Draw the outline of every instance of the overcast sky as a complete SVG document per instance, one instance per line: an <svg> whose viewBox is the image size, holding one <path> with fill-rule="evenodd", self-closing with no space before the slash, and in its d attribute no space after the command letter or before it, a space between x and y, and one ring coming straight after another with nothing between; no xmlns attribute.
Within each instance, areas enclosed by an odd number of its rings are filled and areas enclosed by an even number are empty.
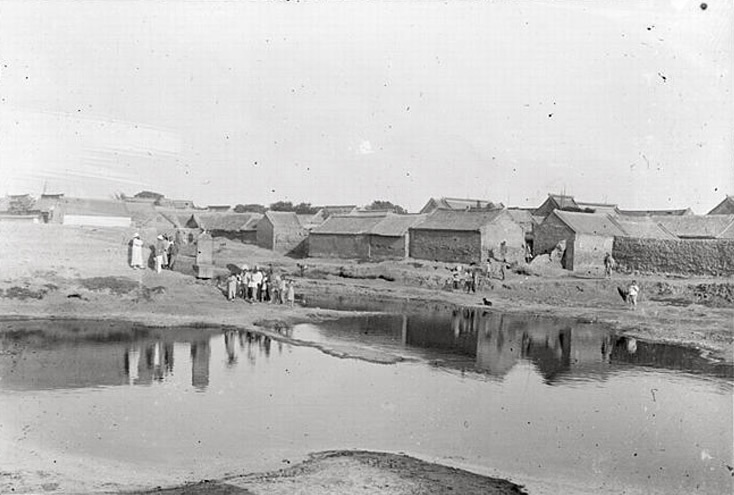
<svg viewBox="0 0 734 495"><path fill-rule="evenodd" d="M729 0L694 1L680 0L623 1L431 0L258 1L222 2L111 1L39 2L0 0L0 194L44 191L98 197L149 189L202 204L270 203L279 200L320 204L363 204L383 198L417 211L431 195L482 198L518 206L538 206L550 192L568 192L580 200L614 202L625 208L691 207L702 214L734 191L733 8Z"/></svg>

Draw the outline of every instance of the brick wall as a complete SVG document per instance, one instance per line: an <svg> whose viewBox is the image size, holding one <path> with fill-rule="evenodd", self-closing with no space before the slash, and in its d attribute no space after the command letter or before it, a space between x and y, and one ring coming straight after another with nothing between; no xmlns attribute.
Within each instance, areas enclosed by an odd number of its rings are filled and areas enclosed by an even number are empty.
<svg viewBox="0 0 734 495"><path fill-rule="evenodd" d="M469 263L473 261L480 262L482 258L481 245L481 237L479 232L453 231L421 230L411 229L409 239L409 254L411 258L435 261Z"/></svg>
<svg viewBox="0 0 734 495"><path fill-rule="evenodd" d="M734 276L734 240L666 240L625 238L619 237L614 239L613 256L618 263L620 271L630 271L635 270L643 272L662 273L671 273L689 275Z"/></svg>
<svg viewBox="0 0 734 495"><path fill-rule="evenodd" d="M367 257L368 253L368 241L366 236L360 235L319 234L312 232L309 237L309 256L315 257L332 258L359 259L363 259Z"/></svg>
<svg viewBox="0 0 734 495"><path fill-rule="evenodd" d="M601 275L604 271L604 257L607 252L612 253L614 239L611 237L606 237L586 235L577 235L573 244L573 249L572 266L566 268L589 275Z"/></svg>
<svg viewBox="0 0 734 495"><path fill-rule="evenodd" d="M484 229L482 235L483 247L486 253L492 251L498 260L501 255L501 244L504 240L506 244L505 251L505 259L508 261L524 261L524 250L525 234L523 228L512 220L508 215L502 215ZM483 259L486 259L486 254Z"/></svg>
<svg viewBox="0 0 734 495"><path fill-rule="evenodd" d="M551 215L545 219L542 224L536 226L534 230L534 237L533 254L536 255L546 254L552 251L561 240L567 240L567 243L572 243L575 233L555 215Z"/></svg>
<svg viewBox="0 0 734 495"><path fill-rule="evenodd" d="M407 256L406 247L406 241L407 235L401 236L387 236L369 235L370 253L370 259L403 259Z"/></svg>

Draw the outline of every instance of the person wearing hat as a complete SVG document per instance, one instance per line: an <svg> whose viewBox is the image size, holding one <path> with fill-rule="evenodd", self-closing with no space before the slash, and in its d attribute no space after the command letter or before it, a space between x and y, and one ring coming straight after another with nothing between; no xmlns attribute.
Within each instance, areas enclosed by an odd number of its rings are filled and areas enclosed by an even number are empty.
<svg viewBox="0 0 734 495"><path fill-rule="evenodd" d="M144 269L142 252L143 244L139 234L135 233L131 242L131 252L130 265L132 269Z"/></svg>
<svg viewBox="0 0 734 495"><path fill-rule="evenodd" d="M164 239L162 235L158 235L155 246L155 269L157 273L160 273L164 264L164 254L165 250Z"/></svg>

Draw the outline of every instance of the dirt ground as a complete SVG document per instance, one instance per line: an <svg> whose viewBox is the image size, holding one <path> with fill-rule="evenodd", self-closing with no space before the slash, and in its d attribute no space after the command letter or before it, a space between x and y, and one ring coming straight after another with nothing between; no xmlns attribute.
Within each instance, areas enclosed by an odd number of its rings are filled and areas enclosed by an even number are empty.
<svg viewBox="0 0 734 495"><path fill-rule="evenodd" d="M296 279L297 300L326 296L352 296L375 301L390 300L418 306L434 302L480 306L500 311L571 317L608 323L621 333L650 341L678 343L695 347L715 359L734 362L734 279L693 279L634 275L642 288L639 308L630 310L617 294L617 286L625 286L634 276L615 274L611 280L600 278L577 278L550 263L527 266L506 273L506 280L486 279L475 295L449 289L450 265L412 260L376 263L337 260L291 259L251 245L216 239L214 253L217 277L225 277L231 268L245 263L273 268ZM197 280L193 275L193 247L183 248L175 271L132 270L128 264L128 243L134 230L11 224L0 224L0 319L16 319L44 317L125 320L163 326L202 324L218 326L231 325L270 333L277 338L288 339L279 333L277 326L335 317L342 313L314 308L227 301L217 280ZM315 457L299 468L273 474L247 476L206 484L206 488L180 487L174 493L447 493L451 487L466 487L458 493L519 493L516 486L502 485L488 478L476 481L471 474L440 467L429 468L417 461L374 454L354 455L332 454ZM333 355L382 362L400 361L402 356L333 343L292 342L297 345L312 345ZM154 242L154 234L142 231L146 245Z"/></svg>

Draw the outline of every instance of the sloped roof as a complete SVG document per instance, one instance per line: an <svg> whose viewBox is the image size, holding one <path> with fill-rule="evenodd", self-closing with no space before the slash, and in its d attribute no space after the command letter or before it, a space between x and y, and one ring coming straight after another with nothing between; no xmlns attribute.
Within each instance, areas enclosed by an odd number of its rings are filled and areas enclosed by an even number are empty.
<svg viewBox="0 0 734 495"><path fill-rule="evenodd" d="M101 216L131 218L131 216L126 207L125 203L121 201L101 199L78 198L64 197L59 204L65 215Z"/></svg>
<svg viewBox="0 0 734 495"><path fill-rule="evenodd" d="M734 215L688 215L684 216L672 216L652 217L665 228L673 234L682 238L716 238L720 236L734 224Z"/></svg>
<svg viewBox="0 0 734 495"><path fill-rule="evenodd" d="M727 195L726 198L709 212L708 215L721 214L734 214L734 196Z"/></svg>
<svg viewBox="0 0 734 495"><path fill-rule="evenodd" d="M640 217L663 216L680 216L693 214L690 208L685 209L657 210L619 210L619 214L624 217Z"/></svg>
<svg viewBox="0 0 734 495"><path fill-rule="evenodd" d="M512 219L514 221L525 228L531 228L534 222L532 213L535 209L511 208L507 208L506 211Z"/></svg>
<svg viewBox="0 0 734 495"><path fill-rule="evenodd" d="M274 227L296 229L301 229L303 228L297 216L294 212L268 211L263 215L271 222Z"/></svg>
<svg viewBox="0 0 734 495"><path fill-rule="evenodd" d="M579 208L579 206L575 200L573 196L568 195L554 194L548 194L549 198L556 203L558 208Z"/></svg>
<svg viewBox="0 0 734 495"><path fill-rule="evenodd" d="M627 237L654 239L675 239L678 238L650 217L634 217L631 219L623 219L619 217L615 219L625 233Z"/></svg>
<svg viewBox="0 0 734 495"><path fill-rule="evenodd" d="M597 203L576 201L577 206L581 209L589 209L594 210L595 213L604 213L615 214L618 212L617 205L615 204Z"/></svg>
<svg viewBox="0 0 734 495"><path fill-rule="evenodd" d="M354 215L332 215L322 224L312 229L310 234L367 234L371 232L374 227L384 219L384 217L378 216Z"/></svg>
<svg viewBox="0 0 734 495"><path fill-rule="evenodd" d="M555 215L577 234L603 236L608 237L621 236L625 236L625 233L617 222L608 214L573 212L559 210L555 210L551 215Z"/></svg>
<svg viewBox="0 0 734 495"><path fill-rule="evenodd" d="M440 198L430 198L428 201L420 211L422 213L430 213L437 209L441 209L461 211L476 208L486 208L492 206L499 208L503 206L501 203L495 203L488 200L465 198L458 198L442 197Z"/></svg>
<svg viewBox="0 0 734 495"><path fill-rule="evenodd" d="M209 212L211 213L199 213L194 216L199 226L204 229L209 230L232 231L232 232L246 230L245 227L251 219L253 214L249 213Z"/></svg>
<svg viewBox="0 0 734 495"><path fill-rule="evenodd" d="M391 214L382 218L380 222L371 229L371 234L383 236L390 236L395 237L405 235L410 228L425 220L426 215L405 215Z"/></svg>
<svg viewBox="0 0 734 495"><path fill-rule="evenodd" d="M495 210L489 211L473 210L461 211L438 209L428 216L424 221L419 223L412 228L416 230L434 230L457 231L478 231L483 227L493 222L503 214L506 210Z"/></svg>

